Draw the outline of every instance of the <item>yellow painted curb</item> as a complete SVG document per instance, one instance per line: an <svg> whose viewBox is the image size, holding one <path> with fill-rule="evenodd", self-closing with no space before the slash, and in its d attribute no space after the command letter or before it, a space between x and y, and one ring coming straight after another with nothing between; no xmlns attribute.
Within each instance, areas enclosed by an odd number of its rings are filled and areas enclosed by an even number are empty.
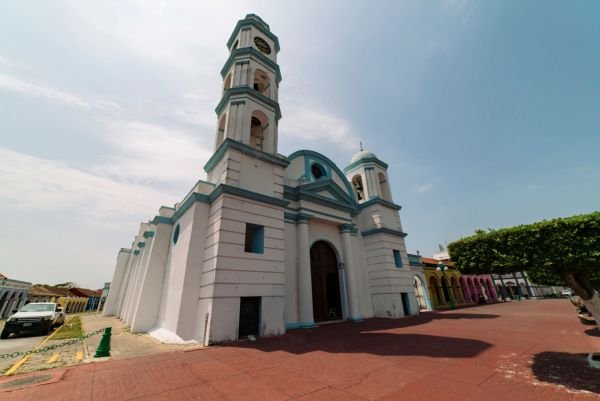
<svg viewBox="0 0 600 401"><path fill-rule="evenodd" d="M59 358L60 354L56 353L55 353L48 359L47 364L50 364L56 362Z"/></svg>
<svg viewBox="0 0 600 401"><path fill-rule="evenodd" d="M12 375L30 358L32 354L30 354L25 356L18 361L9 369L4 373L4 376L8 376ZM66 322L66 319L62 326L61 324L53 333L48 336L34 348L34 351L41 348L41 347L55 335ZM69 320L69 323L73 318L72 316Z"/></svg>
<svg viewBox="0 0 600 401"><path fill-rule="evenodd" d="M81 361L83 358L83 353L82 351L78 351L76 354L76 359L77 361Z"/></svg>

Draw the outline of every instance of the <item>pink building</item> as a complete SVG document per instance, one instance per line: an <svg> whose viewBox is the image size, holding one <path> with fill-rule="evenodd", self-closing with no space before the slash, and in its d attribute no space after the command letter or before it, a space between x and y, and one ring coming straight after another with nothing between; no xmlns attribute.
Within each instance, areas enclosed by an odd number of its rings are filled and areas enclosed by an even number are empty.
<svg viewBox="0 0 600 401"><path fill-rule="evenodd" d="M492 277L489 275L461 275L459 280L465 301L474 303L478 303L480 294L487 302L498 302L498 297Z"/></svg>

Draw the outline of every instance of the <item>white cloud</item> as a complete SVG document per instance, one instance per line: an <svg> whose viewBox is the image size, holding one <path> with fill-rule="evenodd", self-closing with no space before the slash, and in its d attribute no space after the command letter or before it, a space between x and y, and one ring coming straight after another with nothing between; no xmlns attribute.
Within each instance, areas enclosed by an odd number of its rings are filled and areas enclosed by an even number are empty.
<svg viewBox="0 0 600 401"><path fill-rule="evenodd" d="M430 191L432 188L433 190L433 185L430 183L426 184L425 184L412 189L411 192L424 193Z"/></svg>
<svg viewBox="0 0 600 401"><path fill-rule="evenodd" d="M128 184L86 172L52 160L43 159L6 149L0 147L0 200L4 209L24 211L37 211L67 212L80 216L95 224L104 225L112 223L127 226L152 217L160 205L174 203L175 197L167 193L138 185Z"/></svg>
<svg viewBox="0 0 600 401"><path fill-rule="evenodd" d="M320 141L326 141L340 146L346 150L357 150L360 139L353 130L349 122L340 117L333 114L325 109L321 109L304 105L293 101L286 102L286 113L280 125L280 136L285 135L302 140L315 142Z"/></svg>
<svg viewBox="0 0 600 401"><path fill-rule="evenodd" d="M42 98L52 101L65 103L69 105L86 109L90 109L94 108L103 110L108 109L121 109L118 104L110 101L86 99L78 95L42 85L35 84L23 81L13 76L5 74L0 74L0 88L25 94L33 97Z"/></svg>
<svg viewBox="0 0 600 401"><path fill-rule="evenodd" d="M146 184L167 183L182 183L191 185L197 180L204 177L203 166L212 153L212 144L206 144L196 135L189 134L183 131L138 121L102 120L106 129L102 136L114 147L114 152L103 162L96 165L92 169L96 174L104 175L126 181Z"/></svg>

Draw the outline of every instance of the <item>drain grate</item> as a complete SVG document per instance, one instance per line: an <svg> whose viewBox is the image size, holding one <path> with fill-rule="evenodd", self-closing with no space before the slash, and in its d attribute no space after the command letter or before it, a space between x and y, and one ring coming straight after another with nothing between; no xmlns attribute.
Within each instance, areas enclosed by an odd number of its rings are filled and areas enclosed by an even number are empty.
<svg viewBox="0 0 600 401"><path fill-rule="evenodd" d="M0 384L0 389L14 388L19 387L42 383L47 381L53 378L55 376L52 374L42 374L38 375L30 376L27 377L19 378L5 382Z"/></svg>

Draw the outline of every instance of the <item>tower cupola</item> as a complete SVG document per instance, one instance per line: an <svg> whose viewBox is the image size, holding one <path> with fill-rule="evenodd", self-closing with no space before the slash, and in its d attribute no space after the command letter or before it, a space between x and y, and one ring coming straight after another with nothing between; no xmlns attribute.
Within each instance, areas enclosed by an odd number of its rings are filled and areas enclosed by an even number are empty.
<svg viewBox="0 0 600 401"><path fill-rule="evenodd" d="M392 200L387 171L388 165L379 159L373 152L362 149L351 158L351 164L343 170L347 178L350 181L356 197L360 204L371 199L378 198L391 202Z"/></svg>

